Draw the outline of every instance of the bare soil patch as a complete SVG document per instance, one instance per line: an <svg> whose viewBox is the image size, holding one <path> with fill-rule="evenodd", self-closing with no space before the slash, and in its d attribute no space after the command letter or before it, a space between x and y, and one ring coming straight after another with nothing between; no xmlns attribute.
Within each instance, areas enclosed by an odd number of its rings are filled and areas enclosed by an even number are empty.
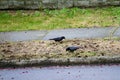
<svg viewBox="0 0 120 80"><path fill-rule="evenodd" d="M62 42L46 41L28 41L16 42L12 42L0 43L0 60L24 60L37 59L41 59L48 58L46 59L55 58L82 58L102 56L119 56L120 54L120 41L118 40L111 40L95 39L74 39L72 40L63 40ZM66 49L68 47L71 46L78 46L81 48L73 52L67 52Z"/></svg>

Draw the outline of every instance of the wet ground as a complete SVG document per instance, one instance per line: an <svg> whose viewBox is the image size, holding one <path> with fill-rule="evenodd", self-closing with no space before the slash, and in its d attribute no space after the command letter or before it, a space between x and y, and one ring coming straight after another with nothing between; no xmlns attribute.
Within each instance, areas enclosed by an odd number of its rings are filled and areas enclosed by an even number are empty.
<svg viewBox="0 0 120 80"><path fill-rule="evenodd" d="M67 40L68 39L79 38L85 39L88 38L92 39L90 38L103 38L108 37L112 34L110 33L113 33L113 37L120 37L120 28L115 29L117 28L115 27L110 27L106 28L83 28L67 29L56 30L46 31L29 31L13 32L0 32L0 42L11 41L24 41L28 40L26 41L31 40L48 40L48 39L60 36L65 36Z"/></svg>
<svg viewBox="0 0 120 80"><path fill-rule="evenodd" d="M23 31L19 32L0 32L0 42L4 42L9 41L9 42L20 41L24 41L35 40L39 40L43 39L43 37L49 32L47 31Z"/></svg>
<svg viewBox="0 0 120 80"><path fill-rule="evenodd" d="M43 39L47 40L48 39L63 35L64 36L68 39L79 38L83 39L90 38L90 39L93 38L91 39L98 38L102 38L109 37L111 32L112 31L116 28L112 27L108 27L110 28L82 28L68 29L58 30L54 30L48 33Z"/></svg>
<svg viewBox="0 0 120 80"><path fill-rule="evenodd" d="M0 69L0 80L120 80L120 75L119 77L120 71L120 65L99 65L93 66L94 65L90 66L71 66L65 67L67 66L58 67L60 66L49 67L37 68L39 67L26 68L10 69Z"/></svg>

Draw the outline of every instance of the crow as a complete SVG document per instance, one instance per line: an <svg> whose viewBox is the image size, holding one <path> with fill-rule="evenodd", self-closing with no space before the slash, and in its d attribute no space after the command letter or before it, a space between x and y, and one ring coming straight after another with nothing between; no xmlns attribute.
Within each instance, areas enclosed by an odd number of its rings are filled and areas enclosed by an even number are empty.
<svg viewBox="0 0 120 80"><path fill-rule="evenodd" d="M67 46L66 51L73 52L81 47L70 46L72 47L68 47Z"/></svg>
<svg viewBox="0 0 120 80"><path fill-rule="evenodd" d="M59 42L63 40L64 39L66 38L63 36L59 37L58 37L50 39L48 40L53 40L57 42Z"/></svg>

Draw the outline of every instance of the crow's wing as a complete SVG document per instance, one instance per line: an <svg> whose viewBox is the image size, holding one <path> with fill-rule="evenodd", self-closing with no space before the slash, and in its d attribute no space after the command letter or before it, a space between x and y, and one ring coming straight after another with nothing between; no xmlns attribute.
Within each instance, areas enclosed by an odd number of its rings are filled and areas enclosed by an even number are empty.
<svg viewBox="0 0 120 80"><path fill-rule="evenodd" d="M75 50L79 49L79 47L70 47L71 50Z"/></svg>
<svg viewBox="0 0 120 80"><path fill-rule="evenodd" d="M53 38L48 40L52 40L59 41L63 39L60 37L56 37L58 38Z"/></svg>
<svg viewBox="0 0 120 80"><path fill-rule="evenodd" d="M55 40L59 38L51 38L53 39L48 39L51 40Z"/></svg>

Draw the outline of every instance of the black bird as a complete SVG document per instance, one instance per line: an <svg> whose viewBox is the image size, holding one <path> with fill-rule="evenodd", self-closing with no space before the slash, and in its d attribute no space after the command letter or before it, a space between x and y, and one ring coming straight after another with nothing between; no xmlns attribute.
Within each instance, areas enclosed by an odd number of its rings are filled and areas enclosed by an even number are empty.
<svg viewBox="0 0 120 80"><path fill-rule="evenodd" d="M48 40L53 40L57 42L59 42L63 40L64 39L66 38L63 36L59 37L58 37L50 39Z"/></svg>
<svg viewBox="0 0 120 80"><path fill-rule="evenodd" d="M70 46L72 47L68 47L67 46L66 51L74 52L76 50L80 48L81 47Z"/></svg>

